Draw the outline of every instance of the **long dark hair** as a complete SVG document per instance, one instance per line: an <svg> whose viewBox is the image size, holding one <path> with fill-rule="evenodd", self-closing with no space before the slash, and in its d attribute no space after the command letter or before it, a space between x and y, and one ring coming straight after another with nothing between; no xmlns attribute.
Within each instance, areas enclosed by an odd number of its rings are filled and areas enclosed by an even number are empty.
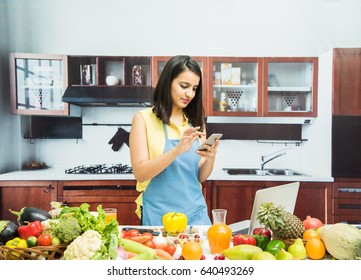
<svg viewBox="0 0 361 280"><path fill-rule="evenodd" d="M192 126L200 126L200 131L204 131L204 112L202 96L202 73L199 64L189 56L179 55L171 58L166 64L160 75L158 82L153 95L153 111L162 122L169 125L173 104L171 94L171 86L174 79L183 72L187 70L190 70L200 78L199 84L196 90L195 96L183 111Z"/></svg>

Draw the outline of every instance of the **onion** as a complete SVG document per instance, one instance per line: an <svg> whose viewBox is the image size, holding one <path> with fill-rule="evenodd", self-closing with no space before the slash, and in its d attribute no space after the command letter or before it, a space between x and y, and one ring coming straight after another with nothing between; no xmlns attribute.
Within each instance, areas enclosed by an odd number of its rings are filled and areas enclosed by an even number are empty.
<svg viewBox="0 0 361 280"><path fill-rule="evenodd" d="M323 224L319 219L312 217L309 214L304 221L303 219L303 224L305 228L305 230L311 229L315 229L319 228L323 226Z"/></svg>
<svg viewBox="0 0 361 280"><path fill-rule="evenodd" d="M163 236L161 231L159 231L160 233L158 236L154 237L152 241L154 242L156 249L164 249L167 244L167 241L165 237Z"/></svg>

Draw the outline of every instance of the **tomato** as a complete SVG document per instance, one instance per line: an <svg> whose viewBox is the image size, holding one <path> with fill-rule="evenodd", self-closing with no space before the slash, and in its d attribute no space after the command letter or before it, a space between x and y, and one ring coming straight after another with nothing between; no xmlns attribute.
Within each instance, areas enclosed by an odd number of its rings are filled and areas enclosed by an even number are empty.
<svg viewBox="0 0 361 280"><path fill-rule="evenodd" d="M135 237L140 235L140 232L136 229L129 229L131 230L127 231L126 236L129 237Z"/></svg>
<svg viewBox="0 0 361 280"><path fill-rule="evenodd" d="M176 245L175 247L172 243L168 243L163 250L167 252L172 256L173 256L176 250Z"/></svg>
<svg viewBox="0 0 361 280"><path fill-rule="evenodd" d="M38 246L50 246L52 243L52 239L50 234L44 234L39 236L37 242L38 240Z"/></svg>
<svg viewBox="0 0 361 280"><path fill-rule="evenodd" d="M148 236L148 240L151 240L155 237L151 234L153 233L148 232L144 232L140 235L144 236Z"/></svg>
<svg viewBox="0 0 361 280"><path fill-rule="evenodd" d="M247 244L256 246L256 241L255 237L247 235L248 234L238 234L233 237L233 244L234 246L242 244Z"/></svg>
<svg viewBox="0 0 361 280"><path fill-rule="evenodd" d="M29 248L32 247L37 246L37 238L34 236L29 236L26 240L27 245Z"/></svg>
<svg viewBox="0 0 361 280"><path fill-rule="evenodd" d="M157 248L156 247L155 244L152 240L148 239L147 241L142 244L153 249Z"/></svg>
<svg viewBox="0 0 361 280"><path fill-rule="evenodd" d="M171 233L174 234L178 232L182 232L186 229L187 225L188 222L187 217L184 213L168 212L162 216L162 223L167 233Z"/></svg>

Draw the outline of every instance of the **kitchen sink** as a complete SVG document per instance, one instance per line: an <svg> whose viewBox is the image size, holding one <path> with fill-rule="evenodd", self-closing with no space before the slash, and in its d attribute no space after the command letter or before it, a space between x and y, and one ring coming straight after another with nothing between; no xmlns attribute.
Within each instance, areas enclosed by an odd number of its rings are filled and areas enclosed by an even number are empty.
<svg viewBox="0 0 361 280"><path fill-rule="evenodd" d="M249 175L270 176L309 176L300 172L289 169L269 169L261 170L257 168L223 168L223 170L227 172L230 175Z"/></svg>

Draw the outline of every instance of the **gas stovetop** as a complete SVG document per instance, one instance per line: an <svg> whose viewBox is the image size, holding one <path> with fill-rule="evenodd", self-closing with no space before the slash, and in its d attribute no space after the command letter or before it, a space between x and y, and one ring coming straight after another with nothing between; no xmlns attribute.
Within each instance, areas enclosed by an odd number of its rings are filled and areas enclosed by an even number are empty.
<svg viewBox="0 0 361 280"><path fill-rule="evenodd" d="M132 174L133 172L132 167L128 165L118 164L106 165L108 164L96 164L94 165L83 165L72 168L65 170L66 175L67 174Z"/></svg>

